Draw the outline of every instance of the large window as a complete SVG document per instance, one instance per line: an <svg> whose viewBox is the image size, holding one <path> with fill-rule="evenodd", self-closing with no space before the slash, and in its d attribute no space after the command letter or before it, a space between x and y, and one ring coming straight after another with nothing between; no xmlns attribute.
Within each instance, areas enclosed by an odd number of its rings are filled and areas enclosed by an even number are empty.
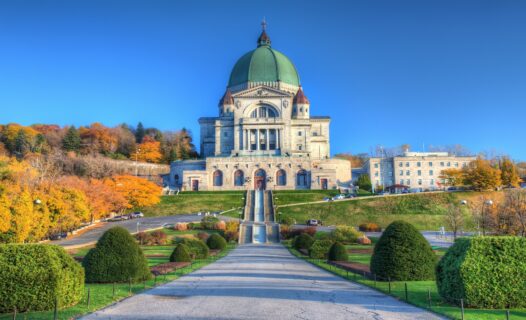
<svg viewBox="0 0 526 320"><path fill-rule="evenodd" d="M234 176L234 185L237 186L243 186L244 182L244 174L242 170L236 170Z"/></svg>
<svg viewBox="0 0 526 320"><path fill-rule="evenodd" d="M274 118L278 116L278 113L273 107L264 105L265 106L259 106L251 112L250 118Z"/></svg>
<svg viewBox="0 0 526 320"><path fill-rule="evenodd" d="M302 186L306 187L308 184L307 176L307 172L304 170L299 170L297 174L297 184L298 186Z"/></svg>
<svg viewBox="0 0 526 320"><path fill-rule="evenodd" d="M213 174L213 186L222 186L223 184L223 174L220 170L216 170Z"/></svg>
<svg viewBox="0 0 526 320"><path fill-rule="evenodd" d="M277 171L276 176L277 185L280 186L285 186L286 184L286 174L285 170L281 169Z"/></svg>

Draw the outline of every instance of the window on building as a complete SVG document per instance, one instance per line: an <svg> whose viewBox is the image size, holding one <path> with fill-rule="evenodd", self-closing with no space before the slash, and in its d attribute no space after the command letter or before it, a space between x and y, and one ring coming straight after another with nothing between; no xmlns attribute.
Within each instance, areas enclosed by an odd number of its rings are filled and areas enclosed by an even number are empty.
<svg viewBox="0 0 526 320"><path fill-rule="evenodd" d="M434 179L431 179L430 181L430 185L434 185L435 184Z"/></svg>
<svg viewBox="0 0 526 320"><path fill-rule="evenodd" d="M297 185L300 186L308 186L307 173L305 170L299 170L297 174Z"/></svg>
<svg viewBox="0 0 526 320"><path fill-rule="evenodd" d="M421 167L421 162L417 162L417 166L420 167Z"/></svg>
<svg viewBox="0 0 526 320"><path fill-rule="evenodd" d="M303 148L303 146L302 145L298 145L298 150L300 150L300 152Z"/></svg>
<svg viewBox="0 0 526 320"><path fill-rule="evenodd" d="M236 170L234 176L234 185L237 186L243 186L244 182L244 174L242 170Z"/></svg>
<svg viewBox="0 0 526 320"><path fill-rule="evenodd" d="M285 186L286 184L286 174L285 170L281 169L277 171L276 176L277 185L280 186Z"/></svg>
<svg viewBox="0 0 526 320"><path fill-rule="evenodd" d="M410 174L410 170L407 170L406 173L407 176L411 175Z"/></svg>
<svg viewBox="0 0 526 320"><path fill-rule="evenodd" d="M409 162L406 162L406 167L409 167L410 166Z"/></svg>
<svg viewBox="0 0 526 320"><path fill-rule="evenodd" d="M429 162L429 166L432 167L433 166L433 162Z"/></svg>
<svg viewBox="0 0 526 320"><path fill-rule="evenodd" d="M429 174L431 177L434 173L433 170L429 170Z"/></svg>
<svg viewBox="0 0 526 320"><path fill-rule="evenodd" d="M454 167L459 167L459 163L457 162L456 161L454 165L456 166Z"/></svg>
<svg viewBox="0 0 526 320"><path fill-rule="evenodd" d="M227 137L228 136L228 132L225 131L224 133L224 137Z"/></svg>
<svg viewBox="0 0 526 320"><path fill-rule="evenodd" d="M444 162L440 162L440 166L444 167Z"/></svg>
<svg viewBox="0 0 526 320"><path fill-rule="evenodd" d="M404 184L404 180L402 178L400 181L401 186L402 185Z"/></svg>
<svg viewBox="0 0 526 320"><path fill-rule="evenodd" d="M273 107L269 106L260 106L258 107L252 111L250 117L253 118L274 118L278 116L277 112Z"/></svg>
<svg viewBox="0 0 526 320"><path fill-rule="evenodd" d="M410 179L407 179L407 185L410 185L411 183Z"/></svg>
<svg viewBox="0 0 526 320"><path fill-rule="evenodd" d="M418 176L421 176L422 175L421 170L418 170L417 173Z"/></svg>
<svg viewBox="0 0 526 320"><path fill-rule="evenodd" d="M298 136L302 136L302 131L298 131Z"/></svg>
<svg viewBox="0 0 526 320"><path fill-rule="evenodd" d="M420 178L418 181L418 185L422 185L422 181Z"/></svg>
<svg viewBox="0 0 526 320"><path fill-rule="evenodd" d="M375 177L378 177L379 175L378 171L375 172Z"/></svg>
<svg viewBox="0 0 526 320"><path fill-rule="evenodd" d="M449 162L447 162L447 167L450 167L451 165L451 163Z"/></svg>
<svg viewBox="0 0 526 320"><path fill-rule="evenodd" d="M389 171L388 174L390 177L394 174L393 173L392 171Z"/></svg>
<svg viewBox="0 0 526 320"><path fill-rule="evenodd" d="M403 176L403 172L405 171L401 170L400 171L400 175Z"/></svg>
<svg viewBox="0 0 526 320"><path fill-rule="evenodd" d="M222 171L218 170L216 170L213 174L213 186L222 186L223 184L223 175Z"/></svg>
<svg viewBox="0 0 526 320"><path fill-rule="evenodd" d="M401 162L397 163L399 164L399 167L403 167L403 163Z"/></svg>

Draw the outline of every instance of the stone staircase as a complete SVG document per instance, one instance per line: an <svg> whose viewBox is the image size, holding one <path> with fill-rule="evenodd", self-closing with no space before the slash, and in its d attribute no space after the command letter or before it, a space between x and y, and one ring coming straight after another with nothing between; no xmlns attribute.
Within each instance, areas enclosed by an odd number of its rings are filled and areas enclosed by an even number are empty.
<svg viewBox="0 0 526 320"><path fill-rule="evenodd" d="M240 226L240 230L239 243L276 243L280 241L280 233L279 224L275 223L275 218L272 191L256 190L251 190L246 192L243 220Z"/></svg>

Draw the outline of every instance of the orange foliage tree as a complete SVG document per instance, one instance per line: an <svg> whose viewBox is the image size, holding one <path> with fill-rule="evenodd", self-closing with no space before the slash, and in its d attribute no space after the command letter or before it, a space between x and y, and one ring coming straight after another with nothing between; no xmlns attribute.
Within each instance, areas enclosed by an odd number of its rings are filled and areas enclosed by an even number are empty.
<svg viewBox="0 0 526 320"><path fill-rule="evenodd" d="M127 201L127 208L139 207L155 205L160 202L160 197L162 188L154 183L142 178L128 175L118 175L111 178L106 179L105 183L110 186L124 197Z"/></svg>
<svg viewBox="0 0 526 320"><path fill-rule="evenodd" d="M148 136L144 137L144 138L142 143L137 146L136 154L132 156L132 160L136 159L139 161L153 163L159 163L162 158L161 150L161 146L160 142L156 141L152 138Z"/></svg>

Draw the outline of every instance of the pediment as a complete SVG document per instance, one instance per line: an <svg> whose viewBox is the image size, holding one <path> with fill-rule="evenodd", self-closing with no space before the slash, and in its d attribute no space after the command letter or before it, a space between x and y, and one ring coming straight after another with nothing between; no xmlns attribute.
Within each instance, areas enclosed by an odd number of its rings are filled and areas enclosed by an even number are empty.
<svg viewBox="0 0 526 320"><path fill-rule="evenodd" d="M264 98L262 97L271 98L276 98L274 97L280 98L291 97L292 95L290 93L276 89L270 88L263 86L258 86L258 87L247 89L234 94L233 95L234 98Z"/></svg>

